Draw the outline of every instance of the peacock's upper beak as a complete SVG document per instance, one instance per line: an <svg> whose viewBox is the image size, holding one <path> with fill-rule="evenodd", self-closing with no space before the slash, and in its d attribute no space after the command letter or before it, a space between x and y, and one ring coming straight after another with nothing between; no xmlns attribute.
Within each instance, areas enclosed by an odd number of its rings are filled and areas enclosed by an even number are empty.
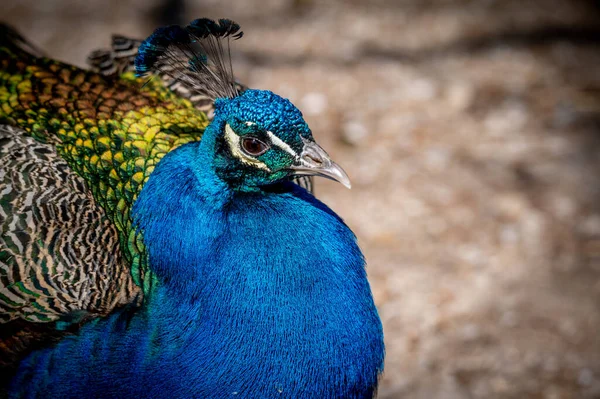
<svg viewBox="0 0 600 399"><path fill-rule="evenodd" d="M349 178L344 170L336 163L332 161L326 151L315 142L303 138L304 147L301 154L297 159L295 164L290 168L294 175L312 175L325 177L338 182L350 189L351 185Z"/></svg>

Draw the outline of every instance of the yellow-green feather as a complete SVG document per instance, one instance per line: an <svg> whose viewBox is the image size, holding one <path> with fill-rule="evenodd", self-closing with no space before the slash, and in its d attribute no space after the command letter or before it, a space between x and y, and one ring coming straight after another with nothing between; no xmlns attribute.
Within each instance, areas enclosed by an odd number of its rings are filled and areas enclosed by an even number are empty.
<svg viewBox="0 0 600 399"><path fill-rule="evenodd" d="M8 124L20 127L38 140L53 144L72 169L86 180L97 203L104 208L119 232L122 250L131 268L134 281L147 292L153 279L145 275L147 262L141 237L134 232L130 216L130 210L138 194L161 158L177 146L200 139L208 123L206 115L194 108L189 101L176 95L163 86L160 79L137 79L132 72L113 78L45 58L36 58L18 49L0 48L0 124Z"/></svg>

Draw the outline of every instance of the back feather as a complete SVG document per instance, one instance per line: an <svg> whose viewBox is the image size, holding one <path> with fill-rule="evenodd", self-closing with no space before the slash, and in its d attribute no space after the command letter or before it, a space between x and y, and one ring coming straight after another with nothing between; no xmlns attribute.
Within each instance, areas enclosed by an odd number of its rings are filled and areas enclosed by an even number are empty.
<svg viewBox="0 0 600 399"><path fill-rule="evenodd" d="M91 68L93 70L107 76L118 76L126 72L135 70L134 61L137 55L139 46L141 45L142 41L125 37L120 35L113 35L112 40L111 49L107 50L103 49L94 51L88 56L87 61Z"/></svg>
<svg viewBox="0 0 600 399"><path fill-rule="evenodd" d="M76 330L81 323L89 318L106 315L116 308L135 301L141 290L135 285L120 248L118 232L108 219L104 210L96 204L84 179L73 172L51 144L45 144L27 136L25 131L0 124L0 374L5 374L2 369L11 367L32 348L66 332Z"/></svg>

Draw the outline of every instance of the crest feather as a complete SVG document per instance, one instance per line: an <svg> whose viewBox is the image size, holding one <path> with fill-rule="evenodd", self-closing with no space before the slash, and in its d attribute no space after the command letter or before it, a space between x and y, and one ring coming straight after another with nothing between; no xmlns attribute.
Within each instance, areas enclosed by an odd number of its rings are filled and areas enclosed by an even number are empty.
<svg viewBox="0 0 600 399"><path fill-rule="evenodd" d="M159 28L141 44L135 62L135 69L138 76L144 76L150 73L169 76L173 80L181 83L198 95L207 97L213 101L218 98L232 98L239 95L239 88L234 79L230 53L230 38L236 40L244 36L239 25L229 19L221 19L217 22L205 18L195 20L186 27L175 25Z"/></svg>

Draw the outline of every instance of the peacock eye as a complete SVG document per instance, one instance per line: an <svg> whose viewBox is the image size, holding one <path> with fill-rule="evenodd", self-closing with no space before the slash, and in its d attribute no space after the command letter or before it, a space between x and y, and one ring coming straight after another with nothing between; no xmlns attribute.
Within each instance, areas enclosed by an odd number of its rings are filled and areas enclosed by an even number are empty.
<svg viewBox="0 0 600 399"><path fill-rule="evenodd" d="M241 144L243 150L249 155L254 157L259 156L265 153L269 149L268 145L254 137L244 137Z"/></svg>

